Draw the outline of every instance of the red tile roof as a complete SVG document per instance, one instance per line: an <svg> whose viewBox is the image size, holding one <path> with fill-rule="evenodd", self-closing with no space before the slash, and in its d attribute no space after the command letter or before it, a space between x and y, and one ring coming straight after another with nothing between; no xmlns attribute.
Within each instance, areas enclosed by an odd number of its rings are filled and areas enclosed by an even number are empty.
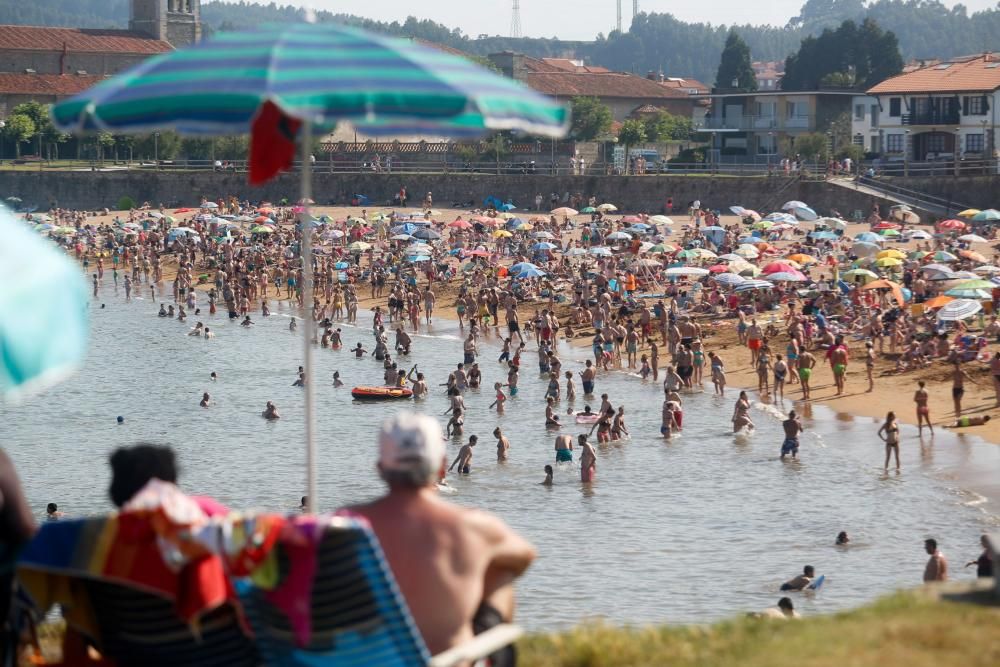
<svg viewBox="0 0 1000 667"><path fill-rule="evenodd" d="M71 52L121 53L148 55L171 51L172 47L168 42L150 38L141 33L123 30L86 29L26 26L0 25L0 48L7 50L62 51L64 46Z"/></svg>
<svg viewBox="0 0 1000 667"><path fill-rule="evenodd" d="M68 97L78 93L101 81L104 77L89 75L26 74L12 73L0 73L0 94L7 95L26 95Z"/></svg>
<svg viewBox="0 0 1000 667"><path fill-rule="evenodd" d="M588 96L603 98L655 99L690 99L688 95L676 89L663 86L657 82L641 77L625 73L611 72L564 72L528 72L526 79L529 86L535 90L548 95L565 97Z"/></svg>
<svg viewBox="0 0 1000 667"><path fill-rule="evenodd" d="M711 92L711 88L697 80L689 78L669 77L659 83L666 87L678 89L689 94L689 90L696 90L698 94L707 94Z"/></svg>
<svg viewBox="0 0 1000 667"><path fill-rule="evenodd" d="M868 90L868 94L885 94L975 92L993 91L1000 88L1000 57L988 54L977 56L970 56L954 59L898 75L885 80Z"/></svg>

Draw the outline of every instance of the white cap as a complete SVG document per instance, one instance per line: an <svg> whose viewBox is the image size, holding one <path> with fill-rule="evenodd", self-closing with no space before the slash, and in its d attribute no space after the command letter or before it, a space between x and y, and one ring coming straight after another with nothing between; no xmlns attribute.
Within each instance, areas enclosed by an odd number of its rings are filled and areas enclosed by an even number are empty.
<svg viewBox="0 0 1000 667"><path fill-rule="evenodd" d="M379 463L384 471L406 471L425 466L435 475L445 456L444 438L441 427L437 420L426 415L409 412L402 412L384 421L379 437L380 451Z"/></svg>

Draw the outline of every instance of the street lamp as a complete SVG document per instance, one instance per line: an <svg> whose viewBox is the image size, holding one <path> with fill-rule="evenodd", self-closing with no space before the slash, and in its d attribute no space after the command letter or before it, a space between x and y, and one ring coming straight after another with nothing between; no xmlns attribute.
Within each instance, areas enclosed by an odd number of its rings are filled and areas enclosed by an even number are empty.
<svg viewBox="0 0 1000 667"><path fill-rule="evenodd" d="M958 127L954 131L953 158L954 156L954 175L957 177L960 173L961 136L960 133L962 128Z"/></svg>
<svg viewBox="0 0 1000 667"><path fill-rule="evenodd" d="M154 165L157 170L159 169L158 152L158 141L160 134L159 132L154 132Z"/></svg>
<svg viewBox="0 0 1000 667"><path fill-rule="evenodd" d="M0 119L0 163L2 163L3 156L4 142L4 136L3 138L4 129L6 126L6 122Z"/></svg>

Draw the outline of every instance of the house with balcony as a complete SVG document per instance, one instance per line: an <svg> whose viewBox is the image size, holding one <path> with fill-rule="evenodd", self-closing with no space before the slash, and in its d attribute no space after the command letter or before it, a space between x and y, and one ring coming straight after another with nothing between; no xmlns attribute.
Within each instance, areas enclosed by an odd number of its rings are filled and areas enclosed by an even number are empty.
<svg viewBox="0 0 1000 667"><path fill-rule="evenodd" d="M729 92L719 89L707 97L711 102L711 110L701 127L701 131L711 135L716 156L738 156L769 159L785 149L794 152L795 139L805 134L827 131L832 121L849 110L854 92L842 90L792 91L772 90L748 92Z"/></svg>
<svg viewBox="0 0 1000 667"><path fill-rule="evenodd" d="M885 80L852 99L852 136L855 143L889 161L945 161L987 159L995 156L996 148L997 109L1000 104L1000 57L987 53L979 55L960 57L941 62L934 62Z"/></svg>

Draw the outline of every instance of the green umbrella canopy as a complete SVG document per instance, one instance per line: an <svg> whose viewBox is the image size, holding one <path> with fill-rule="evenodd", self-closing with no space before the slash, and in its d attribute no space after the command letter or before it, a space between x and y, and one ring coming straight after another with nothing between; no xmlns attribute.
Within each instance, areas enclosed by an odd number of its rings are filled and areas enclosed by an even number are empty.
<svg viewBox="0 0 1000 667"><path fill-rule="evenodd" d="M494 130L519 130L545 136L563 136L570 118L564 106L464 59L416 43L337 24L298 23L263 27L248 31L220 33L212 39L150 59L52 108L54 123L63 131L102 130L118 132L142 132L171 128L187 134L247 133L261 105L270 100L289 116L326 128L347 119L369 134L434 131L440 134L465 135Z"/></svg>

